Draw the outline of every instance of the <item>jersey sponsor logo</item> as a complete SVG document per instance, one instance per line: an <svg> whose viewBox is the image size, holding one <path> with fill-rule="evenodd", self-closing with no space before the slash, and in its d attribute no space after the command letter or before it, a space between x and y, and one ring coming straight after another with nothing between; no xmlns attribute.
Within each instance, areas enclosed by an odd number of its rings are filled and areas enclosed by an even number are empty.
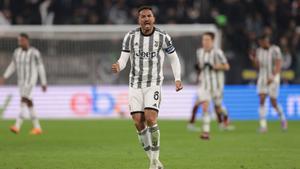
<svg viewBox="0 0 300 169"><path fill-rule="evenodd" d="M146 52L139 50L140 51L135 53L135 55L138 57L147 59L151 59L157 56L157 52Z"/></svg>

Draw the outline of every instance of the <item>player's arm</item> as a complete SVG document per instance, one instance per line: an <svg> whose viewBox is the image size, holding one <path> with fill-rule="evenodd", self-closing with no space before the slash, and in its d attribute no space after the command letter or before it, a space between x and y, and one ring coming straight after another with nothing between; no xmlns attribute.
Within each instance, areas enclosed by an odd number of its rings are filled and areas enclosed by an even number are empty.
<svg viewBox="0 0 300 169"><path fill-rule="evenodd" d="M16 64L14 58L13 59L7 68L3 76L4 77L0 77L0 84L4 84L6 80L7 79L15 72L16 68Z"/></svg>
<svg viewBox="0 0 300 169"><path fill-rule="evenodd" d="M281 52L279 47L278 46L275 50L275 60L274 67L272 71L272 75L268 80L268 84L270 84L274 81L274 77L278 75L279 73L280 75L282 62L282 57Z"/></svg>
<svg viewBox="0 0 300 169"><path fill-rule="evenodd" d="M42 59L41 55L39 51L36 52L37 69L40 80L41 81L42 89L45 92L47 89L47 82L45 69Z"/></svg>
<svg viewBox="0 0 300 169"><path fill-rule="evenodd" d="M230 68L230 66L224 54L220 49L217 53L216 58L217 56L218 63L217 63L212 67L216 70L228 71Z"/></svg>
<svg viewBox="0 0 300 169"><path fill-rule="evenodd" d="M127 33L124 38L123 40L122 47L122 51L118 60L116 63L112 64L112 71L113 73L117 73L121 71L125 68L127 63L130 56L131 45L130 43L132 36L131 38L130 33Z"/></svg>
<svg viewBox="0 0 300 169"><path fill-rule="evenodd" d="M280 59L276 59L275 62L274 71L273 69L273 74L274 76L280 73L281 71L282 60Z"/></svg>
<svg viewBox="0 0 300 169"><path fill-rule="evenodd" d="M218 64L214 65L214 69L216 70L220 70L227 71L231 68L230 67L228 63L220 63L222 64Z"/></svg>
<svg viewBox="0 0 300 169"><path fill-rule="evenodd" d="M173 73L175 79L176 91L180 91L183 87L181 80L181 67L180 63L179 58L175 49L175 48L172 44L171 39L169 35L168 35L164 38L166 38L164 42L164 50L170 61Z"/></svg>
<svg viewBox="0 0 300 169"><path fill-rule="evenodd" d="M249 52L249 58L251 61L254 68L258 69L259 67L259 62L257 58L258 54L258 49L255 51L253 51L253 50Z"/></svg>
<svg viewBox="0 0 300 169"><path fill-rule="evenodd" d="M282 55L280 49L278 48L280 47L276 48L275 53L276 51L275 58L275 63L273 71L273 75L276 76L278 74L280 74L282 65Z"/></svg>
<svg viewBox="0 0 300 169"><path fill-rule="evenodd" d="M112 64L112 71L113 73L117 73L121 71L125 68L129 58L130 54L129 52L122 51L120 57L116 63Z"/></svg>

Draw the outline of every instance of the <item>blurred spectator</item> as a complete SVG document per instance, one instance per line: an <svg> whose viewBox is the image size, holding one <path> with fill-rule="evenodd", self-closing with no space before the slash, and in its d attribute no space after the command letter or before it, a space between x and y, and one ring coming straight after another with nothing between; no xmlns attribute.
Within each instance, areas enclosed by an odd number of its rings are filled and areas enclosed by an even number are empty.
<svg viewBox="0 0 300 169"><path fill-rule="evenodd" d="M108 18L109 16L109 23L116 24L124 24L128 23L128 14L127 12L128 10L125 5L125 1L123 0L117 0L116 4L113 5L110 10L109 14Z"/></svg>
<svg viewBox="0 0 300 169"><path fill-rule="evenodd" d="M10 25L11 23L11 14L9 10L5 9L1 11L0 12L0 25Z"/></svg>

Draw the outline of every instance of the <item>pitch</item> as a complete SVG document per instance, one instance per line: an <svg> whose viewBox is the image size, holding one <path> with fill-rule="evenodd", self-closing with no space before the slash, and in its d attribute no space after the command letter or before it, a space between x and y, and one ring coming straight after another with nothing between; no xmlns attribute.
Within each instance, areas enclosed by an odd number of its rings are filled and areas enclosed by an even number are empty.
<svg viewBox="0 0 300 169"><path fill-rule="evenodd" d="M8 127L14 122L10 121L1 121L0 126L0 169L144 169L148 168L148 162L145 154L138 142L134 127L131 121L127 120L92 120L70 121L41 121L44 127L44 134L39 136L32 136L27 133L30 131L30 123L27 122L19 135L14 134L9 132ZM160 121L161 137L161 160L164 164L166 169L280 169L300 169L300 123L296 121L289 122L289 131L285 133L281 131L279 122L269 122L269 132L265 134L260 134L256 132L258 124L257 121L241 121L232 123L238 128L232 132L219 132L214 122L212 125L212 136L210 141L203 141L199 139L199 133L186 131L186 121Z"/></svg>

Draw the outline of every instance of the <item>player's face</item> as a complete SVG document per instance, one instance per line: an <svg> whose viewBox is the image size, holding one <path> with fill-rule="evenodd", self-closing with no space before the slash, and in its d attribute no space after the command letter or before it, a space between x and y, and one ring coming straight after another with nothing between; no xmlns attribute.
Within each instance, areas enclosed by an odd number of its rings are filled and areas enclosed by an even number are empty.
<svg viewBox="0 0 300 169"><path fill-rule="evenodd" d="M151 10L147 9L145 9L141 11L140 10L138 18L138 22L142 29L146 31L152 30L155 22L155 18Z"/></svg>
<svg viewBox="0 0 300 169"><path fill-rule="evenodd" d="M213 39L208 35L203 35L202 40L202 47L207 50L210 50L213 46Z"/></svg>
<svg viewBox="0 0 300 169"><path fill-rule="evenodd" d="M29 44L29 40L27 38L23 37L19 36L21 37L18 37L18 43L20 47L25 49L28 48Z"/></svg>
<svg viewBox="0 0 300 169"><path fill-rule="evenodd" d="M268 48L270 44L269 45L269 40L267 39L262 39L260 40L259 41L259 45L263 48Z"/></svg>

